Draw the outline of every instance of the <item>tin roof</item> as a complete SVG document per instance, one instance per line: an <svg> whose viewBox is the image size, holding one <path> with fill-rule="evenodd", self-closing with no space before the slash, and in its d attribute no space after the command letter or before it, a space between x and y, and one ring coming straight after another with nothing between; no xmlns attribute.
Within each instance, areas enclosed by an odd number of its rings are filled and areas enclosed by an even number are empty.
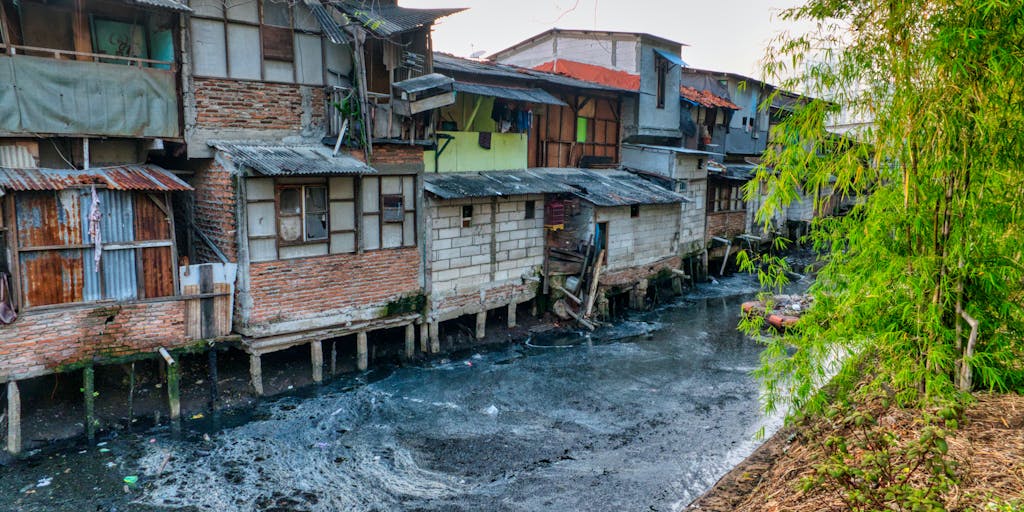
<svg viewBox="0 0 1024 512"><path fill-rule="evenodd" d="M443 53L435 52L433 56L434 70L452 74L458 74L501 79L511 79L542 86L546 85L607 92L634 92L630 90L575 78L545 71L489 61L479 61L466 59Z"/></svg>
<svg viewBox="0 0 1024 512"><path fill-rule="evenodd" d="M507 100L564 106L568 106L565 102L553 96L544 90L536 88L522 88L477 84L462 82L456 82L454 87L456 91L484 96L499 98Z"/></svg>
<svg viewBox="0 0 1024 512"><path fill-rule="evenodd" d="M567 193L598 206L623 206L641 204L669 204L687 201L684 197L647 181L633 173L617 170L594 170L571 168L533 168L526 170L504 171L488 171L473 173L434 173L425 175L425 190L443 199L521 195L526 194Z"/></svg>
<svg viewBox="0 0 1024 512"><path fill-rule="evenodd" d="M183 3L173 0L125 0L125 3L147 7L153 7L170 10L181 12L192 12L192 9Z"/></svg>
<svg viewBox="0 0 1024 512"><path fill-rule="evenodd" d="M439 73L432 73L393 83L392 86L400 91L411 94L435 88L446 87L450 90L450 85L455 81L451 78Z"/></svg>
<svg viewBox="0 0 1024 512"><path fill-rule="evenodd" d="M161 191L189 191L193 188L168 171L157 166L148 164L137 164L87 169L88 170L31 168L16 168L0 167L0 189L14 191L30 191L57 190L90 185L96 185L104 188L116 190Z"/></svg>
<svg viewBox="0 0 1024 512"><path fill-rule="evenodd" d="M680 147L646 144L632 143L624 143L621 148L636 148L644 150L652 150L704 156L726 156L722 153L718 153L687 148Z"/></svg>
<svg viewBox="0 0 1024 512"><path fill-rule="evenodd" d="M349 16L360 22L366 28L379 36L386 37L430 25L440 18L464 11L465 8L419 9L401 7L397 5L382 5L378 2L369 0L348 0L332 4Z"/></svg>
<svg viewBox="0 0 1024 512"><path fill-rule="evenodd" d="M309 8L313 16L321 27L325 35L327 35L330 41L336 44L345 44L348 40L338 24L332 17L320 0L303 0L304 4Z"/></svg>
<svg viewBox="0 0 1024 512"><path fill-rule="evenodd" d="M375 174L376 170L359 160L342 152L333 157L331 149L322 146L310 145L270 145L223 142L210 142L210 145L231 155L237 165L247 167L257 174L269 176L343 175Z"/></svg>

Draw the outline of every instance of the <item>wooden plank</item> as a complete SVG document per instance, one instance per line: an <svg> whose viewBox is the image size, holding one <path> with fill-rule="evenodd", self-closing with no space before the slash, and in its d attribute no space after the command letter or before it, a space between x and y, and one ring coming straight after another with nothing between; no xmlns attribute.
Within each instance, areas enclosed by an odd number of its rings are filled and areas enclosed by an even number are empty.
<svg viewBox="0 0 1024 512"><path fill-rule="evenodd" d="M600 274L606 253L603 248L600 252L594 265L591 284L589 293L587 297L587 304L582 316L585 317L590 317L596 297L599 283Z"/></svg>
<svg viewBox="0 0 1024 512"><path fill-rule="evenodd" d="M210 298L200 299L201 319L201 335L204 340L219 335L215 321L214 299ZM199 279L199 293L214 293L213 270L211 265L202 265L199 270L200 274Z"/></svg>

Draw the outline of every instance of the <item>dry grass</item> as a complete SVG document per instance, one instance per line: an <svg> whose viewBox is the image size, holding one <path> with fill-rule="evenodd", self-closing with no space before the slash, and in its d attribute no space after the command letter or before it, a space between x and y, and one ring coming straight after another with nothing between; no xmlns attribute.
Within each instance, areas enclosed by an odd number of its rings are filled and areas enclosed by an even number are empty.
<svg viewBox="0 0 1024 512"><path fill-rule="evenodd" d="M966 409L960 427L947 438L949 454L957 464L958 483L941 497L948 511L984 510L988 502L1018 500L1024 498L1024 396L1008 394L977 394L975 402ZM820 444L821 437L810 438L811 425L807 424L777 436L763 446L760 465L750 472L741 465L694 505L693 510L780 511L811 512L848 510L837 492L819 488L803 493L799 489L800 479L813 474L816 465L826 458ZM922 427L919 411L882 407L877 404L868 404L870 411L878 420L878 427L894 432L902 440L917 439ZM773 459L764 465L766 455Z"/></svg>

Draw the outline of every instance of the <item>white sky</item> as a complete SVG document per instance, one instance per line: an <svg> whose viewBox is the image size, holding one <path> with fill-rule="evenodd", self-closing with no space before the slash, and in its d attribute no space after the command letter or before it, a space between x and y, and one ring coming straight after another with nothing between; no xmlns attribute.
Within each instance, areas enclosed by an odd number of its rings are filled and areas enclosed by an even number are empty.
<svg viewBox="0 0 1024 512"><path fill-rule="evenodd" d="M482 50L488 55L551 28L580 29L644 32L689 44L681 50L683 59L693 67L733 72L760 78L760 63L766 45L781 32L793 28L779 20L777 15L780 10L802 4L802 0L399 0L401 6L413 8L468 7L467 11L439 20L434 32L434 49L465 57Z"/></svg>

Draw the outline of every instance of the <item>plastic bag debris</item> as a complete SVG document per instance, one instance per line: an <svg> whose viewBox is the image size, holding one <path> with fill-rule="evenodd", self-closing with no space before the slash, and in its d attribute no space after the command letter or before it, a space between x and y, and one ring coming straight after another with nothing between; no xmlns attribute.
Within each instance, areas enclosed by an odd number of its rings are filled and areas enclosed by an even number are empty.
<svg viewBox="0 0 1024 512"><path fill-rule="evenodd" d="M137 483L139 477L135 475L128 475L130 476L125 476L123 479L124 483L131 485L133 485Z"/></svg>

